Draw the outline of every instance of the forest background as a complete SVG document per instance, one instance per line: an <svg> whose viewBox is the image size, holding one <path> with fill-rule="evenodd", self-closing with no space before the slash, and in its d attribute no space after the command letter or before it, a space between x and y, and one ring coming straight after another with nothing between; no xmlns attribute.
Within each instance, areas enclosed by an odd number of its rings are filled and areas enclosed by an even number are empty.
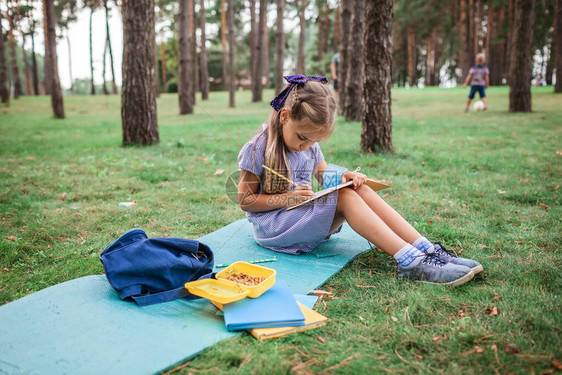
<svg viewBox="0 0 562 375"><path fill-rule="evenodd" d="M416 87L430 86L451 87L463 81L478 52L485 51L487 55L491 85L503 85L507 83L514 11L513 0L486 0L411 1L397 0L394 5L392 82L395 86ZM58 49L69 61L58 60L61 79L72 84L65 87L65 94L96 94L116 92L121 82L121 71L112 60L120 61L122 30L108 27L119 23L121 2L104 0L60 0L55 2L57 25ZM301 29L304 30L304 69L307 74L326 75L331 78L330 65L333 55L341 50L342 19L351 20L353 8L345 8L345 2L327 0L303 1L284 1L284 15L285 51L283 61L283 74L293 73L297 62ZM7 43L5 56L8 81L12 96L45 94L43 57L44 50L42 2L30 0L9 0L0 3L3 21L2 28ZM201 53L206 54L207 75L211 90L223 90L223 75L226 23L221 14L225 1L192 1L194 19L193 38L197 56L196 61L202 61ZM155 56L158 68L156 92L177 92L178 74L178 1L156 0L156 43ZM552 84L556 50L554 37L556 6L556 0L536 1L532 43L533 57L533 71L529 74L534 84ZM252 23L258 23L259 1L234 0L235 70L236 88L251 88L253 35ZM266 26L261 34L265 46L262 50L264 88L274 88L276 49L276 3L269 0ZM102 46L92 44L92 35L82 34L84 45L89 44L91 56L73 56L69 33L77 19L85 20L84 13L89 17L91 34L107 34ZM72 57L81 64L89 63L91 75L72 78ZM205 47L202 51L201 13L205 11ZM105 15L107 26L100 28L101 15ZM204 76L199 65L197 78ZM118 43L112 48L112 34ZM200 79L196 79L198 90Z"/></svg>

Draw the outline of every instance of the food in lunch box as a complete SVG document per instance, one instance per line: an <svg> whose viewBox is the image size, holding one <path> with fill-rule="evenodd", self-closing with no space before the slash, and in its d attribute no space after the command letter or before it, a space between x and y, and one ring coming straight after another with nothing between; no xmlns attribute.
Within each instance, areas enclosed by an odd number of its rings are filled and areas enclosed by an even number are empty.
<svg viewBox="0 0 562 375"><path fill-rule="evenodd" d="M226 275L225 274L227 280L242 284L248 286L254 286L259 284L262 282L266 279L265 277L255 276L250 275L243 272L233 272Z"/></svg>

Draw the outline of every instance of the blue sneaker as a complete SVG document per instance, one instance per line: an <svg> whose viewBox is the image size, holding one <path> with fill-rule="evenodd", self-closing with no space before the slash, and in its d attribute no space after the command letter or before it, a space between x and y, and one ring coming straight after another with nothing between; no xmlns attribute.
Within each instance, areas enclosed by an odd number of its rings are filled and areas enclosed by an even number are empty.
<svg viewBox="0 0 562 375"><path fill-rule="evenodd" d="M398 265L397 276L409 278L422 282L441 285L456 286L466 283L474 277L474 274L470 268L460 265L449 263L437 257L435 253L426 254L423 255L423 259L415 266L410 268L404 268Z"/></svg>
<svg viewBox="0 0 562 375"><path fill-rule="evenodd" d="M463 258L456 255L449 250L446 249L439 241L434 244L435 253L440 259L446 262L464 266L471 269L475 275L479 273L483 270L483 266L478 262L471 259Z"/></svg>

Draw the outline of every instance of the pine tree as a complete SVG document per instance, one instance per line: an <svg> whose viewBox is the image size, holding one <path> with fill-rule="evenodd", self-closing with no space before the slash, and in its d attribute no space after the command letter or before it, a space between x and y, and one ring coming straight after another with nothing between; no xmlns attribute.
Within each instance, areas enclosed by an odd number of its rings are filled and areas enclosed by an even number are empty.
<svg viewBox="0 0 562 375"><path fill-rule="evenodd" d="M276 93L280 91L283 86L283 63L285 52L285 35L283 27L283 23L285 7L285 0L276 0L277 11L276 30L276 57L275 55L276 62L274 78L274 87Z"/></svg>
<svg viewBox="0 0 562 375"><path fill-rule="evenodd" d="M510 98L509 112L531 112L531 102L530 79L532 72L532 55L531 46L533 35L533 26L535 10L535 0L515 0L514 7L514 20L512 30L512 42L510 60L509 90Z"/></svg>
<svg viewBox="0 0 562 375"><path fill-rule="evenodd" d="M361 140L361 151L366 152L392 152L391 80L392 54L393 6L393 0L367 0L365 6L364 61L363 114Z"/></svg>
<svg viewBox="0 0 562 375"><path fill-rule="evenodd" d="M48 43L46 43L49 47L47 56L45 58L50 61L48 65L50 69L49 74L44 78L50 87L51 97L51 104L55 118L61 119L65 117L62 91L59 78L57 63L56 40L56 34L55 27L56 23L54 7L54 0L44 0L44 7L45 5L44 14L46 15L47 35Z"/></svg>
<svg viewBox="0 0 562 375"><path fill-rule="evenodd" d="M154 0L136 0L134 1L124 1L122 6L123 28L123 82L121 98L121 112L123 136L123 145L147 145L159 143L156 102L153 85L155 70L153 57L155 49L155 21Z"/></svg>

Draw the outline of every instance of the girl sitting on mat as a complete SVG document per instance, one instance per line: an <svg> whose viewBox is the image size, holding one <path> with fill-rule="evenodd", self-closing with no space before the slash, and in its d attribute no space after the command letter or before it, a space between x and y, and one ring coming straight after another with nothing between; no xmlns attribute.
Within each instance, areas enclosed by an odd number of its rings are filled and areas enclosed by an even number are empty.
<svg viewBox="0 0 562 375"><path fill-rule="evenodd" d="M318 143L330 137L334 128L336 103L324 77L286 76L288 84L270 104L273 108L268 123L263 125L262 130L242 147L238 157L241 174L238 189L240 207L247 213L247 217L253 225L255 239L262 246L275 251L293 254L309 252L339 230L346 220L354 231L396 259L398 266L397 275L425 282L455 286L465 283L482 270L482 266L476 261L455 256L438 243L433 244L424 237L365 183L366 178L364 174L326 163ZM353 185L336 191L314 202L289 211L285 209L311 198L313 194L311 183L312 174L321 185L326 181L335 179L337 183L353 180ZM267 171L263 166L270 168L278 173Z"/></svg>

